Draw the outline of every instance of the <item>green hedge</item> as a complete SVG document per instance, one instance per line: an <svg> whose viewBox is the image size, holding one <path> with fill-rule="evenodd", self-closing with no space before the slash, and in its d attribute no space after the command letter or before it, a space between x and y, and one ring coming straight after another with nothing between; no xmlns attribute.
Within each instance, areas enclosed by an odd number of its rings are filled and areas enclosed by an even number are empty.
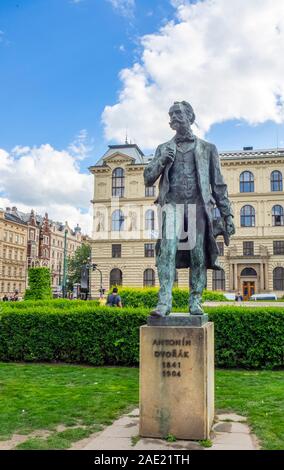
<svg viewBox="0 0 284 470"><path fill-rule="evenodd" d="M149 310L128 308L118 309L88 305L73 305L71 301L69 309L49 307L31 306L26 309L3 309L0 318L0 361L61 361L75 363L86 363L94 365L118 365L133 366L139 363L139 327L146 323ZM215 325L216 366L220 367L269 368L279 368L284 366L284 309L275 307L268 308L264 307L254 308L234 306L222 306L224 307L206 308L210 319Z"/></svg>
<svg viewBox="0 0 284 470"><path fill-rule="evenodd" d="M49 268L45 267L37 267L33 268L29 268L28 273L29 282L28 280L29 287L25 293L25 300L31 299L36 300L42 299L43 300L47 300L52 298L51 281L51 277Z"/></svg>
<svg viewBox="0 0 284 470"><path fill-rule="evenodd" d="M27 300L23 302L22 301L18 302L1 302L0 307L5 311L16 310L14 311L24 310L28 311L32 308L36 307L36 309L60 309L69 310L75 307L80 306L84 307L87 305L93 307L100 305L98 300L89 300L87 301L78 299L74 300L64 299L49 299L47 300Z"/></svg>
<svg viewBox="0 0 284 470"><path fill-rule="evenodd" d="M158 288L141 288L119 287L119 294L122 300L122 305L125 307L134 307L136 308L140 307L153 308L156 306L158 299ZM189 289L174 288L173 291L173 309L183 309L188 307ZM227 300L222 293L214 291L209 291L205 290L203 293L203 301L223 301Z"/></svg>

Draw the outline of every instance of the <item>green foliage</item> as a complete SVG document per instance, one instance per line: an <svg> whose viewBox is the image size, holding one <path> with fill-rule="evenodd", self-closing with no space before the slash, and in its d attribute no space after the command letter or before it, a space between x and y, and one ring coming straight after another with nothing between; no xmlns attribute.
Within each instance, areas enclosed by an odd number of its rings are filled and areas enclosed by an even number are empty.
<svg viewBox="0 0 284 470"><path fill-rule="evenodd" d="M31 299L36 300L42 299L43 300L47 299L51 299L52 295L51 286L51 279L50 272L49 268L43 267L37 267L35 268L29 268L28 272L29 282L29 287L25 293L25 300Z"/></svg>
<svg viewBox="0 0 284 470"><path fill-rule="evenodd" d="M208 439L204 440L200 440L199 442L201 446L205 448L209 448L212 447L212 441Z"/></svg>
<svg viewBox="0 0 284 470"><path fill-rule="evenodd" d="M3 306L0 318L0 360L9 361L60 361L76 363L87 363L95 365L137 365L139 361L139 327L146 323L149 310L142 308L127 308L119 309L98 306L96 301L71 301L58 299L58 301L47 302L45 306L40 302L36 303L21 302ZM217 366L227 368L279 368L284 366L284 310L279 307L263 307L220 306L205 308L210 320L214 322L215 332L215 357Z"/></svg>
<svg viewBox="0 0 284 470"><path fill-rule="evenodd" d="M168 442L176 442L177 440L177 439L174 435L170 434L168 434L165 440Z"/></svg>
<svg viewBox="0 0 284 470"><path fill-rule="evenodd" d="M147 288L139 288L119 287L119 294L122 300L122 305L126 307L140 307L153 308L156 306L158 299L158 288L151 287ZM188 305L189 291L188 289L174 288L173 291L173 309L180 309L187 308ZM227 300L221 292L213 291L209 291L205 290L203 293L203 301L223 301Z"/></svg>
<svg viewBox="0 0 284 470"><path fill-rule="evenodd" d="M86 244L82 244L81 246L76 249L74 256L68 259L68 289L73 289L73 284L81 282L81 269L83 265L87 264L88 259L91 255L91 249L90 245Z"/></svg>

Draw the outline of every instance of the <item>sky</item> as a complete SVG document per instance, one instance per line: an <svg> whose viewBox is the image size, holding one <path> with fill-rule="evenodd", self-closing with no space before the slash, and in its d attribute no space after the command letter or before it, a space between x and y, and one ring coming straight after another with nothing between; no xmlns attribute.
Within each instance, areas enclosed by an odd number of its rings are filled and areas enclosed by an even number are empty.
<svg viewBox="0 0 284 470"><path fill-rule="evenodd" d="M284 79L284 4L283 0L147 0L0 0L0 207L15 206L28 213L32 208L42 214L47 211L51 219L69 222L72 227L79 223L85 233L91 231L93 179L88 170L105 152L108 144L123 143L127 134L129 142L136 143L147 155L154 152L156 145L172 137L172 132L168 125L168 109L173 101L185 99L193 105L197 118L194 130L197 135L216 144L219 150L236 150L248 145L257 148L284 147Z"/></svg>

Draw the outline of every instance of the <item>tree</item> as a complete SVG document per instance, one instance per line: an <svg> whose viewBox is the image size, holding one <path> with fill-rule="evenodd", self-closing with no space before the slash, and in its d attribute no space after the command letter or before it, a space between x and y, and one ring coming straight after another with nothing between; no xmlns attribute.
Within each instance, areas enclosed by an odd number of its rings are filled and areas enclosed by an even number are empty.
<svg viewBox="0 0 284 470"><path fill-rule="evenodd" d="M29 282L28 281L29 287L25 293L25 300L44 300L52 298L51 283L51 277L49 268L45 267L37 267L33 268L30 268L28 272Z"/></svg>
<svg viewBox="0 0 284 470"><path fill-rule="evenodd" d="M73 257L69 257L68 262L68 289L72 291L74 283L80 283L81 279L81 272L82 266L88 263L91 255L91 249L90 245L84 243L79 247L77 248Z"/></svg>

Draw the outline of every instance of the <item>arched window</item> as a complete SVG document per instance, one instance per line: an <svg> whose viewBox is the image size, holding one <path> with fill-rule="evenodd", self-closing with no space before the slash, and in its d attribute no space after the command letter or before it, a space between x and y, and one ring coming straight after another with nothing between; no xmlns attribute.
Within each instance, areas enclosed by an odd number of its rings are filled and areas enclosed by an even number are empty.
<svg viewBox="0 0 284 470"><path fill-rule="evenodd" d="M275 226L283 226L284 224L284 212L283 207L279 205L275 205L272 209L272 225Z"/></svg>
<svg viewBox="0 0 284 470"><path fill-rule="evenodd" d="M155 226L155 215L153 210L149 209L148 209L145 214L145 230L154 230Z"/></svg>
<svg viewBox="0 0 284 470"><path fill-rule="evenodd" d="M144 271L144 280L143 278L144 287L148 287L155 286L155 274L154 270L149 268Z"/></svg>
<svg viewBox="0 0 284 470"><path fill-rule="evenodd" d="M115 268L111 270L110 275L110 286L113 286L122 285L122 272L120 269L116 268Z"/></svg>
<svg viewBox="0 0 284 470"><path fill-rule="evenodd" d="M282 191L283 189L283 182L282 173L279 171L276 170L271 173L271 191Z"/></svg>
<svg viewBox="0 0 284 470"><path fill-rule="evenodd" d="M250 205L246 205L241 208L241 226L244 227L254 227L255 225L255 209Z"/></svg>
<svg viewBox="0 0 284 470"><path fill-rule="evenodd" d="M278 267L273 270L273 289L275 290L284 291L284 268L282 267Z"/></svg>
<svg viewBox="0 0 284 470"><path fill-rule="evenodd" d="M213 290L219 290L224 291L225 289L225 273L223 269L219 270L213 270L213 282L212 286Z"/></svg>
<svg viewBox="0 0 284 470"><path fill-rule="evenodd" d="M124 170L121 168L117 168L113 170L112 177L112 196L121 197L125 196L124 195Z"/></svg>
<svg viewBox="0 0 284 470"><path fill-rule="evenodd" d="M114 211L112 215L112 231L119 231L124 230L124 217L123 212L119 209L118 209Z"/></svg>
<svg viewBox="0 0 284 470"><path fill-rule="evenodd" d="M240 191L241 193L248 192L254 192L254 174L249 171L245 171L241 173L240 178Z"/></svg>
<svg viewBox="0 0 284 470"><path fill-rule="evenodd" d="M242 277L244 276L248 277L247 276L251 277L253 276L257 276L257 272L252 268L245 268L241 271L241 275Z"/></svg>

